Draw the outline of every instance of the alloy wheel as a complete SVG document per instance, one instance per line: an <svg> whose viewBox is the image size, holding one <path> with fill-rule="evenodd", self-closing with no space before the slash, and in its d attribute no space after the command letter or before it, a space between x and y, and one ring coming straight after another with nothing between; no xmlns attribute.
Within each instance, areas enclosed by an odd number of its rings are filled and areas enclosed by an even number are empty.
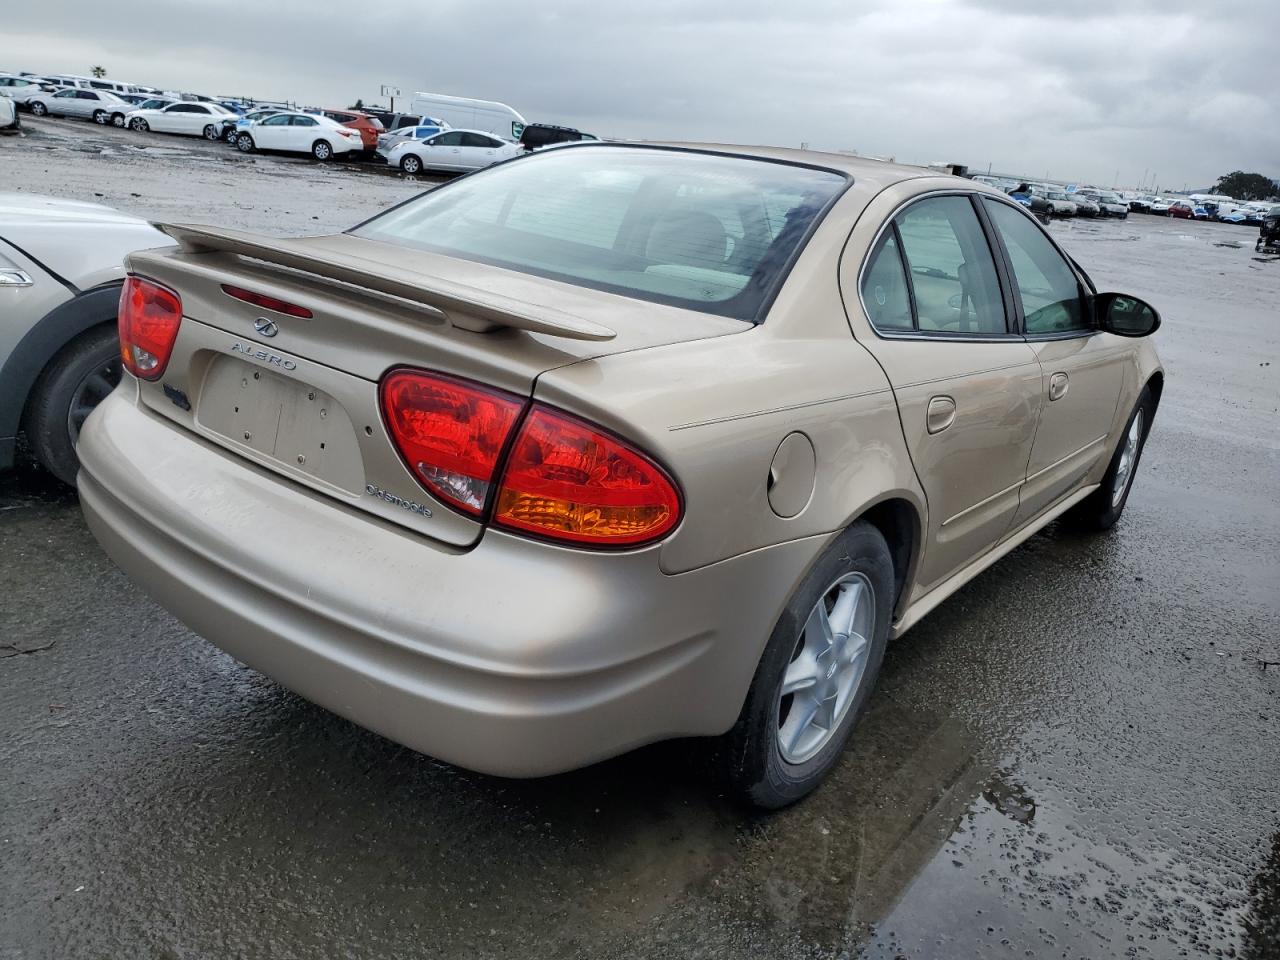
<svg viewBox="0 0 1280 960"><path fill-rule="evenodd" d="M1144 423L1144 410L1138 408L1124 440L1120 458L1113 481L1112 490L1112 508L1118 507L1123 500L1131 482L1141 442Z"/></svg>
<svg viewBox="0 0 1280 960"><path fill-rule="evenodd" d="M783 676L778 695L777 746L783 760L796 766L813 758L831 740L856 698L865 676L876 620L876 595L869 579L859 571L842 576L823 593L804 623L791 660Z"/></svg>

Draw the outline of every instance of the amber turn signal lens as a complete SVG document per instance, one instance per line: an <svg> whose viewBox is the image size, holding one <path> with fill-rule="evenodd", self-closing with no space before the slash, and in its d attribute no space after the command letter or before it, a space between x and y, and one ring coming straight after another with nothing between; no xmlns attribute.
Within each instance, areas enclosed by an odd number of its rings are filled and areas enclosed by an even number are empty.
<svg viewBox="0 0 1280 960"><path fill-rule="evenodd" d="M510 454L499 489L494 519L498 525L576 544L632 546L657 540L674 528L680 517L680 498L673 481L660 466L627 443L579 419L535 404L524 422Z"/></svg>

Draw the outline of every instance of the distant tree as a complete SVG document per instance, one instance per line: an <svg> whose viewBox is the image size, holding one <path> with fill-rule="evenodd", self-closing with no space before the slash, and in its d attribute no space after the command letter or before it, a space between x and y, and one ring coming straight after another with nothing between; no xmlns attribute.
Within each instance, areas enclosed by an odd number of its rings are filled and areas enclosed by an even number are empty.
<svg viewBox="0 0 1280 960"><path fill-rule="evenodd" d="M1219 179L1214 188L1214 193L1228 196L1242 200L1265 200L1276 194L1276 187L1271 178L1258 173L1246 173L1242 171L1235 171Z"/></svg>
<svg viewBox="0 0 1280 960"><path fill-rule="evenodd" d="M362 99L357 99L354 104L350 109L357 110L365 110L364 105Z"/></svg>
<svg viewBox="0 0 1280 960"><path fill-rule="evenodd" d="M96 78L101 78L105 77L107 73L106 68L100 65L95 65L91 67L91 75Z"/></svg>

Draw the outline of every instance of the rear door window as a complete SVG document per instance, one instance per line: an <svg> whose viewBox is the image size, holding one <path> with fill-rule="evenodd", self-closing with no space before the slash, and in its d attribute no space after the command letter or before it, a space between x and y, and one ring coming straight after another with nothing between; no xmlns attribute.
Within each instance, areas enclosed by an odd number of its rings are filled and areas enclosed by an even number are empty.
<svg viewBox="0 0 1280 960"><path fill-rule="evenodd" d="M995 335L1008 333L1004 304L990 247L968 196L942 196L923 199L913 204L895 218L894 222L909 274L915 309L915 327L919 332L964 335Z"/></svg>

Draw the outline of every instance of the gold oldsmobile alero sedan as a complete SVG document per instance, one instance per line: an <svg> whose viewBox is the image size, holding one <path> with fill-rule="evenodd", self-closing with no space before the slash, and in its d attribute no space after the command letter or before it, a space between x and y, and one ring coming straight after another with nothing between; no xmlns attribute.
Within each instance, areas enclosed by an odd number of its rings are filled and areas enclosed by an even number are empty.
<svg viewBox="0 0 1280 960"><path fill-rule="evenodd" d="M340 235L284 240L210 227L166 226L179 247L131 254L119 319L125 377L81 432L79 489L90 526L109 554L164 605L216 645L315 702L397 741L464 767L506 776L538 776L577 767L664 738L713 735L719 766L734 790L758 806L779 807L810 792L839 758L876 679L887 643L1055 517L1106 530L1120 517L1162 392L1163 373L1150 339L1158 314L1137 298L1101 292L1021 207L986 186L916 168L809 152L716 146L587 144L507 162L412 199Z"/></svg>

